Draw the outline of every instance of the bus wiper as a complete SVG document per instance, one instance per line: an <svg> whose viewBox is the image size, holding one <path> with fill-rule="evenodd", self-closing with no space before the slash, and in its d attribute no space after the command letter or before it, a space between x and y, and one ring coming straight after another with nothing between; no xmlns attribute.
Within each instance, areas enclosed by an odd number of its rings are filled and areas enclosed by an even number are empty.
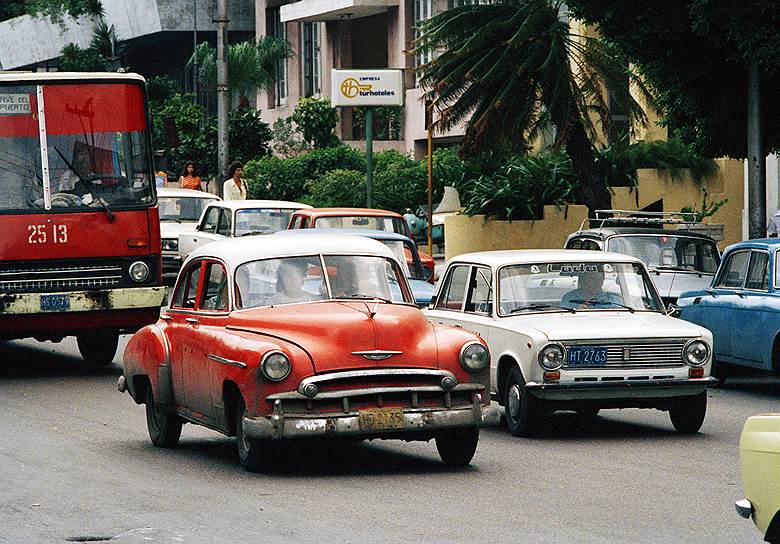
<svg viewBox="0 0 780 544"><path fill-rule="evenodd" d="M88 194L92 194L92 189L76 170L59 149L56 145L54 148L71 172L75 174L78 180L86 190ZM104 201L102 198L95 198L107 214L109 222L113 223L116 219L115 215Z"/></svg>

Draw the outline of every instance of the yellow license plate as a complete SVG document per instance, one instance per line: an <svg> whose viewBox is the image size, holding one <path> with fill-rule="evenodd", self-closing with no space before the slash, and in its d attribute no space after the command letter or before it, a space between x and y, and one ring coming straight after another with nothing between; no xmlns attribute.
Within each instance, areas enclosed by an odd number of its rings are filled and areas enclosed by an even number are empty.
<svg viewBox="0 0 780 544"><path fill-rule="evenodd" d="M402 408L380 408L376 409L359 410L359 428L366 431L375 430L401 429L405 428L405 420Z"/></svg>

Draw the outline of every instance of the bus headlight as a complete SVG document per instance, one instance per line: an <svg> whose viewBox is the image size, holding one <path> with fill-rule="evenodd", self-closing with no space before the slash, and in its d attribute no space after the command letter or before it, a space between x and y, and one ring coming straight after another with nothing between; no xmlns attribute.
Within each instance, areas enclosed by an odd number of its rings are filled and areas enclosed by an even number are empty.
<svg viewBox="0 0 780 544"><path fill-rule="evenodd" d="M129 274L132 280L136 282L143 282L148 278L150 270L148 265L141 261L135 261L129 268Z"/></svg>

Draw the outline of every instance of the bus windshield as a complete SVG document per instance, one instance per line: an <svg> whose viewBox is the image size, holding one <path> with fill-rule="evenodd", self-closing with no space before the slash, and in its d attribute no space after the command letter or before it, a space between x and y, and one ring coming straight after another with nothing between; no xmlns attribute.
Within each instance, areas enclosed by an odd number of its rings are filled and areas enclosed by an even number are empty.
<svg viewBox="0 0 780 544"><path fill-rule="evenodd" d="M103 208L118 209L151 205L154 200L152 171L148 146L146 117L142 87L135 83L44 84L25 84L0 85L0 213L40 213L46 211L94 211Z"/></svg>

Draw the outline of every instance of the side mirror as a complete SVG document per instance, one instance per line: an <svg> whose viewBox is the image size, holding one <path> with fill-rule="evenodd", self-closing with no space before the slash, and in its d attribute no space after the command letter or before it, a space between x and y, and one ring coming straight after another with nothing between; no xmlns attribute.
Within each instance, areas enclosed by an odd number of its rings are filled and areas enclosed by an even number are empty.
<svg viewBox="0 0 780 544"><path fill-rule="evenodd" d="M667 308L666 314L670 316L671 317L679 318L681 314L681 310L680 307L673 303L670 303Z"/></svg>

